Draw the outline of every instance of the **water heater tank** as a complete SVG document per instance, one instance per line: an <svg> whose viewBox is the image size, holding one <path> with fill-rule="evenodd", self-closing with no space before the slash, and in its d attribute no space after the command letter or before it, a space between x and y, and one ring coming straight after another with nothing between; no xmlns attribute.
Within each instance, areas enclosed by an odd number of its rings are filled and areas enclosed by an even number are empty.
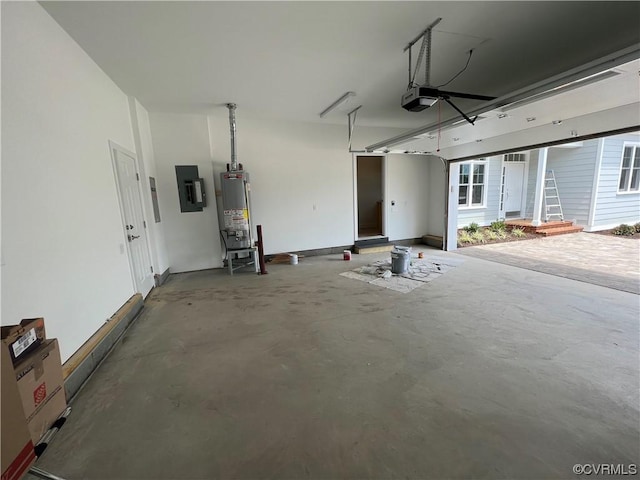
<svg viewBox="0 0 640 480"><path fill-rule="evenodd" d="M253 243L251 231L251 222L249 210L249 194L250 188L248 172L241 170L236 171L227 171L220 174L221 185L222 189L223 213L224 227L222 231L227 249L232 250L243 249L252 247Z"/></svg>

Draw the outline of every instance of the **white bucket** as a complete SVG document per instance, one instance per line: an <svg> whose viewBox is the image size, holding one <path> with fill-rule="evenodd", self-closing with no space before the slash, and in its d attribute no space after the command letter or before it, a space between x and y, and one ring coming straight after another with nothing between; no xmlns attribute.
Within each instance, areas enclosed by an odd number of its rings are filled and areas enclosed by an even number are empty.
<svg viewBox="0 0 640 480"><path fill-rule="evenodd" d="M296 254L290 254L290 264L293 265L297 265L298 263L298 255Z"/></svg>

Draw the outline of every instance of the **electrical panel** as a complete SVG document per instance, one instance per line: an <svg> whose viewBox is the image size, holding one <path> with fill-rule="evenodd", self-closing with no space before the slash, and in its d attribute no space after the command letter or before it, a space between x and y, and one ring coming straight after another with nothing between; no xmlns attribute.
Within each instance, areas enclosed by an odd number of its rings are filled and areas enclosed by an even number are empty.
<svg viewBox="0 0 640 480"><path fill-rule="evenodd" d="M193 165L183 165L179 166L175 166L177 180L180 205L181 212L201 212L206 205L206 197L203 178L199 178L198 167Z"/></svg>

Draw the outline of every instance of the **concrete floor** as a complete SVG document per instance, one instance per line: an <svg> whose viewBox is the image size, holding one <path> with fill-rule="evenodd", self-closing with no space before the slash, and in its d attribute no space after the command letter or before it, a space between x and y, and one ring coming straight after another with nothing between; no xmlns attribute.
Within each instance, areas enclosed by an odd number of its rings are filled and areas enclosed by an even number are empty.
<svg viewBox="0 0 640 480"><path fill-rule="evenodd" d="M71 416L37 465L69 479L202 479L509 478L573 478L574 463L639 464L639 296L630 293L468 257L431 251L438 255L464 259L463 264L407 295L339 276L344 271L389 256L385 254L355 256L349 264L338 255L304 258L299 265L271 265L267 276L238 273L231 278L222 270L173 275L167 285L153 291L141 316L74 401Z"/></svg>

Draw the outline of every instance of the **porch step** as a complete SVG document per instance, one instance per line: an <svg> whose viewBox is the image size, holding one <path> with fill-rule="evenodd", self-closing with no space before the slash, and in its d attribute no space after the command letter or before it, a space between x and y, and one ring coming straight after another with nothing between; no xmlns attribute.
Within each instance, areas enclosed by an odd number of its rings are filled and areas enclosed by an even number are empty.
<svg viewBox="0 0 640 480"><path fill-rule="evenodd" d="M572 221L552 221L546 222L538 226L532 226L530 220L511 220L506 222L506 224L511 227L517 227L522 229L528 233L542 233L542 232L565 228L574 226Z"/></svg>
<svg viewBox="0 0 640 480"><path fill-rule="evenodd" d="M540 230L536 233L545 237L565 234L576 233L583 231L583 227L574 225L569 225L571 226L556 227L549 229L544 230Z"/></svg>
<svg viewBox="0 0 640 480"><path fill-rule="evenodd" d="M355 247L366 247L380 245L384 244L388 244L390 238L381 236L376 236L378 237L369 238L358 240L354 242Z"/></svg>
<svg viewBox="0 0 640 480"><path fill-rule="evenodd" d="M355 246L353 251L357 254L365 254L387 252L393 250L395 244L384 243L386 244L377 244L365 246Z"/></svg>

